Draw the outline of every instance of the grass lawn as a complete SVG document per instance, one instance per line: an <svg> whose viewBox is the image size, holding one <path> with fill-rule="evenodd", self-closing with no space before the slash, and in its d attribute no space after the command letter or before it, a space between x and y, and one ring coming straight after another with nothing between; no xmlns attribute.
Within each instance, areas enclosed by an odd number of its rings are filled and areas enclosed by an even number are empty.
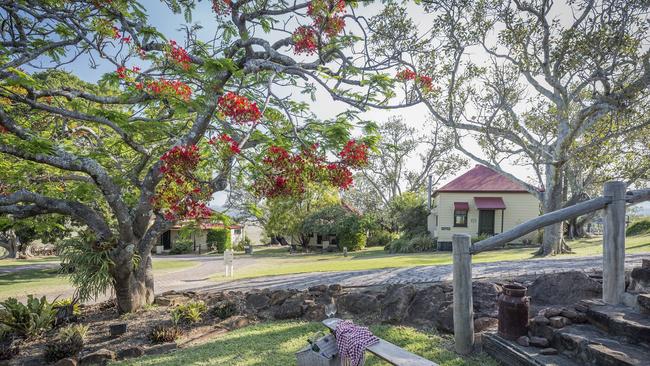
<svg viewBox="0 0 650 366"><path fill-rule="evenodd" d="M6 274L0 275L0 300L8 298L30 294L35 294L37 295L46 291L51 292L62 290L71 286L66 276L58 273L56 269L29 269ZM197 262L186 260L166 260L164 261L154 261L153 265L154 273L158 273L179 270L195 266ZM57 264L57 261L52 262Z"/></svg>
<svg viewBox="0 0 650 366"><path fill-rule="evenodd" d="M233 331L199 346L180 350L170 354L143 357L135 360L113 364L115 365L169 366L184 365L218 365L241 366L287 366L296 364L295 353L307 344L306 339L317 331L325 331L325 327L319 323L310 323L295 321L285 321L258 324ZM437 363L442 366L490 366L498 364L486 355L480 355L469 358L460 357L451 351L452 339L448 336L440 336L434 333L428 333L411 328L398 326L377 325L370 327L374 334ZM366 362L366 366L389 365L371 355Z"/></svg>
<svg viewBox="0 0 650 366"><path fill-rule="evenodd" d="M0 268L7 267L26 265L30 264L53 263L58 263L59 259L53 255L49 257L43 257L27 259L9 259L11 258L0 259Z"/></svg>
<svg viewBox="0 0 650 366"><path fill-rule="evenodd" d="M358 252L349 253L348 257L343 257L341 253L311 254L300 254L288 255L288 248L261 248L254 252L253 258L264 259L252 266L245 266L235 271L235 278L246 278L273 275L313 272L360 270L431 265L443 265L452 263L451 252L440 252L401 254L389 254L380 247L371 247ZM528 248L515 248L479 253L473 257L473 263L520 260L534 258L534 249ZM602 238L593 238L574 241L569 243L575 254L551 257L548 259L602 254ZM626 238L626 253L650 253L650 234ZM217 281L227 279L221 273L212 278Z"/></svg>

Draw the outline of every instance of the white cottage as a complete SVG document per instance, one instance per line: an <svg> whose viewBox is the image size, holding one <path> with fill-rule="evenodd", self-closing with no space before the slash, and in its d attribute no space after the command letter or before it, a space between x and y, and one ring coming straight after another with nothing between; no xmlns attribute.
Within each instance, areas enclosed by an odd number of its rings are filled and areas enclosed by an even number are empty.
<svg viewBox="0 0 650 366"><path fill-rule="evenodd" d="M467 233L475 237L481 235L494 235L511 229L515 226L540 215L540 203L537 197L529 192L523 185L490 168L477 164L475 167L433 192L431 199L431 210L428 220L428 228L433 237L437 239L439 250L451 250L452 235L456 233ZM520 239L534 239L536 234L532 233Z"/></svg>

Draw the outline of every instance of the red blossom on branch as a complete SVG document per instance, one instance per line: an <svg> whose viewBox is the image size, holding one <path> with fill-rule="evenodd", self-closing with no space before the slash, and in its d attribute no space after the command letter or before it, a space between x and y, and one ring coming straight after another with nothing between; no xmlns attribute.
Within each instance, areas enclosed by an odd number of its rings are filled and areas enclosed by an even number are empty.
<svg viewBox="0 0 650 366"><path fill-rule="evenodd" d="M166 54L167 58L173 61L178 64L182 68L187 71L191 65L191 59L187 51L183 48L177 45L177 43L173 40L169 40L169 49Z"/></svg>
<svg viewBox="0 0 650 366"><path fill-rule="evenodd" d="M307 15L311 17L313 21L311 26L300 26L293 32L294 50L295 54L314 54L318 48L318 33L322 33L331 38L336 36L342 32L345 26L345 20L341 14L345 12L345 0L313 0L308 4Z"/></svg>
<svg viewBox="0 0 650 366"><path fill-rule="evenodd" d="M241 124L245 123L258 121L262 116L262 115L256 103L251 101L245 97L232 92L229 92L218 98L218 107L220 112L234 121Z"/></svg>
<svg viewBox="0 0 650 366"><path fill-rule="evenodd" d="M232 0L212 0L212 8L214 12L218 15L225 15L230 13L231 12Z"/></svg>
<svg viewBox="0 0 650 366"><path fill-rule="evenodd" d="M173 80L161 79L159 80L147 81L146 86L147 90L153 94L160 95L171 95L176 96L186 101L190 100L192 92L191 88L186 84L179 80ZM136 88L138 87L136 84Z"/></svg>
<svg viewBox="0 0 650 366"><path fill-rule="evenodd" d="M299 26L294 32L292 36L294 43L294 52L297 54L304 54L311 55L316 53L318 40L317 39L317 35L314 29L308 26Z"/></svg>
<svg viewBox="0 0 650 366"><path fill-rule="evenodd" d="M339 154L343 162L350 166L354 167L358 167L365 166L368 161L367 153L368 149L367 145L363 143L360 143L353 139L347 142L347 143Z"/></svg>
<svg viewBox="0 0 650 366"><path fill-rule="evenodd" d="M234 140L231 136L223 132L218 138L214 137L209 140L207 144L218 146L225 146L227 150L226 151L227 155L232 155L237 154L241 152L238 142Z"/></svg>
<svg viewBox="0 0 650 366"><path fill-rule="evenodd" d="M418 84L419 84L423 91L427 93L434 91L433 81L431 77L424 75L418 75L416 72L409 69L405 69L397 72L396 75L396 79L404 82L408 81L413 80Z"/></svg>

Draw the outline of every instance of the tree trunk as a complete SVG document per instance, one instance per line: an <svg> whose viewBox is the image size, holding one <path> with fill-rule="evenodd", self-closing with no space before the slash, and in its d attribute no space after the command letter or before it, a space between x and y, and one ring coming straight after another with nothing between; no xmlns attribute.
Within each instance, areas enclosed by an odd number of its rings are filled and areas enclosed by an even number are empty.
<svg viewBox="0 0 650 366"><path fill-rule="evenodd" d="M554 165L550 164L546 168L546 190L544 194L543 211L544 214L560 209L562 205L563 186L561 167L559 168ZM561 222L544 227L543 233L543 240L539 255L546 256L561 253L563 244L563 223Z"/></svg>
<svg viewBox="0 0 650 366"><path fill-rule="evenodd" d="M154 285L152 269L152 261L150 253L145 253L141 258L139 265L134 269L130 262L124 263L116 267L113 272L116 301L119 313L124 313L133 312L148 304L152 304L154 300Z"/></svg>
<svg viewBox="0 0 650 366"><path fill-rule="evenodd" d="M7 252L6 258L10 258L14 259L17 258L18 250L18 239L12 229L2 234L3 241L0 241L0 247L4 247Z"/></svg>

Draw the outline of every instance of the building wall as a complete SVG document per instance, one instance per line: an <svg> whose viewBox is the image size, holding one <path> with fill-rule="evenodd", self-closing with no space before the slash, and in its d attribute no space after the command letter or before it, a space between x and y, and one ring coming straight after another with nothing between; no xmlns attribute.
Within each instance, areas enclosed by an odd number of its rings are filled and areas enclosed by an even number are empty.
<svg viewBox="0 0 650 366"><path fill-rule="evenodd" d="M479 213L474 202L474 197L501 197L505 204L506 208L503 212L503 231L507 231L517 225L536 217L540 215L540 204L538 199L530 193L487 193L471 192L466 193L440 192L434 197L434 207L428 219L429 230L433 236L437 238L439 242L451 242L453 233L467 233L473 236L478 236L478 223ZM454 227L454 202L467 202L469 206L467 227ZM495 234L501 233L502 210L495 210ZM537 233L533 232L517 240L519 242L524 239L534 239ZM437 215L437 225L435 224Z"/></svg>

